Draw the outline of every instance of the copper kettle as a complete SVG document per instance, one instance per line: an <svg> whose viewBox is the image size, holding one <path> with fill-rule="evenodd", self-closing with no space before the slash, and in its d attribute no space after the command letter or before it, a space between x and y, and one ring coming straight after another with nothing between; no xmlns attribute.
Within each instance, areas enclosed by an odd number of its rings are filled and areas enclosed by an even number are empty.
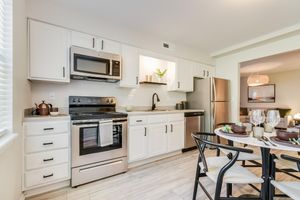
<svg viewBox="0 0 300 200"><path fill-rule="evenodd" d="M52 105L50 104L45 103L44 99L41 104L37 105L35 102L36 108L36 114L46 116L44 115L48 115L50 114L50 110L52 107Z"/></svg>

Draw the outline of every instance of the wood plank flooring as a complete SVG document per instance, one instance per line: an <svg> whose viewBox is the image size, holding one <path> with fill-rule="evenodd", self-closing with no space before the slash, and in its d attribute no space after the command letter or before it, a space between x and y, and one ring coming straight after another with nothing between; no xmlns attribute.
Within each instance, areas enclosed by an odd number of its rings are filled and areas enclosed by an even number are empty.
<svg viewBox="0 0 300 200"><path fill-rule="evenodd" d="M38 196L25 199L28 200L192 200L193 185L198 153L197 151L191 151L183 154L131 169L126 173L115 176L88 184L75 188L66 188ZM240 186L234 186L233 193L236 195L246 193L259 194L247 185ZM214 192L214 184L207 177L202 178L208 190L212 195ZM197 199L200 200L204 200L208 199L199 188ZM259 175L261 170L257 168L253 168L252 171ZM215 155L215 151L208 150L206 155ZM287 177L279 174L278 179L286 179ZM223 191L225 193L225 187Z"/></svg>

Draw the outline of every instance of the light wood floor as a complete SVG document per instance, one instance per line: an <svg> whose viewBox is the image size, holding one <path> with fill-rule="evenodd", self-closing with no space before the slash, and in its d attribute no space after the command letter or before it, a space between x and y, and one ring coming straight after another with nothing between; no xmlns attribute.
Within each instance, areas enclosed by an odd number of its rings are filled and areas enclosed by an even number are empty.
<svg viewBox="0 0 300 200"><path fill-rule="evenodd" d="M195 173L197 157L197 151L193 151L187 153L142 166L131 169L126 173L98 181L75 188L66 188L39 196L30 198L30 200L170 200L192 200L193 185ZM248 193L255 194L259 194L247 185L243 186L234 186L233 193L237 195ZM208 190L212 195L214 192L214 184L208 178L203 177L204 184L207 185ZM199 187L197 199L202 200L208 199ZM250 169L260 176L260 169ZM279 175L277 178L286 180L287 176ZM215 155L215 151L208 151L207 155Z"/></svg>

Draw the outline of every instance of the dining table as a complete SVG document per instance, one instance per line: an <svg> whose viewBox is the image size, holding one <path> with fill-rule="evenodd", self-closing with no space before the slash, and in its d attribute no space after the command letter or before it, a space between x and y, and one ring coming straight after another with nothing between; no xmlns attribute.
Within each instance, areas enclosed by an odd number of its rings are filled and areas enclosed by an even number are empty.
<svg viewBox="0 0 300 200"><path fill-rule="evenodd" d="M262 165L262 178L264 181L261 188L261 199L264 200L270 200L271 182L272 175L271 166L273 164L274 160L272 155L271 154L271 150L291 151L296 152L300 152L300 146L294 145L295 146L290 145L286 145L281 143L276 143L271 140L270 142L270 137L274 138L276 136L276 132L274 131L271 133L267 133L266 131L263 135L268 139L265 141L259 140L258 138L254 138L252 134L242 136L237 134L233 134L227 133L223 131L223 127L222 127L220 128L215 129L215 134L222 138L226 139L229 141L247 145L260 148L262 160L261 159Z"/></svg>

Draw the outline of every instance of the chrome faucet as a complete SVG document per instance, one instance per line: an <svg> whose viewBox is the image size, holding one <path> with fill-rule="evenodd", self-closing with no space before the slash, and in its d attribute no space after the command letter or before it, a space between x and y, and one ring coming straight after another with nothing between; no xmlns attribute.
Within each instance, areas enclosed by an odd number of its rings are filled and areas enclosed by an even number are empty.
<svg viewBox="0 0 300 200"><path fill-rule="evenodd" d="M161 102L160 101L159 97L157 93L154 93L152 96L152 110L155 110L156 108L156 104L154 102L154 98L156 95L156 98L157 102Z"/></svg>

